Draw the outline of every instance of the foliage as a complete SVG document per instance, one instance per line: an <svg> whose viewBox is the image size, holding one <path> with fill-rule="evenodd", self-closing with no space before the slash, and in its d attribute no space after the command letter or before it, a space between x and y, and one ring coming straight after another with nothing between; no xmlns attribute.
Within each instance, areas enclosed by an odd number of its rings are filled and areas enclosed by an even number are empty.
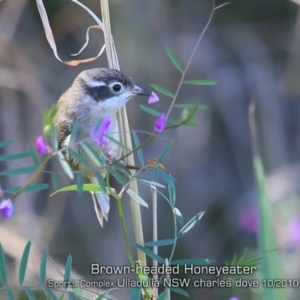
<svg viewBox="0 0 300 300"><path fill-rule="evenodd" d="M80 281L73 278L71 274L72 266L72 257L70 254L68 257L64 268L64 272L58 270L58 274L62 278L56 281L48 282L47 278L50 278L47 274L47 263L52 262L49 256L49 250L47 247L43 252L41 258L39 269L39 283L26 283L25 277L30 265L28 263L30 256L31 242L29 241L26 245L23 251L19 267L19 285L17 286L9 285L7 281L7 270L4 251L0 242L0 295L5 292L8 300L17 299L14 292L23 290L26 294L29 300L36 300L38 299L34 292L42 292L51 300L63 300L67 294L69 300L88 300L88 299L80 286ZM93 288L93 290L85 289L95 294L95 300L108 299L106 297L111 290L110 288L104 292L97 294Z"/></svg>
<svg viewBox="0 0 300 300"><path fill-rule="evenodd" d="M193 259L185 258L174 260L174 256L178 239L183 237L198 224L204 215L204 211L196 213L188 222L184 223L182 215L176 204L177 198L174 178L166 172L163 162L172 149L174 141L168 141L159 155L153 162L146 161L142 150L155 136L163 131L176 128L180 126L193 127L197 126L194 119L198 111L206 109L206 105L186 103L176 103L179 90L184 84L201 86L206 85L210 86L216 84L215 80L199 79L184 80L195 50L185 68L170 48L166 48L166 53L176 69L180 72L181 78L176 91L172 92L158 84L150 84L151 87L159 93L172 99L168 112L162 113L146 106L140 105L141 110L157 118L155 122L154 132L150 132L147 140L141 144L138 131L131 131L135 146L131 149L107 135L105 129L98 138L98 144L102 143L101 139L103 136L115 144L115 146L126 150L127 154L120 159L111 159L110 155L96 153L90 143L97 138L95 133L89 140L80 141L76 139L80 124L76 123L71 130L69 144L60 150L56 130L52 123L56 110L55 105L45 110L43 118L43 135L51 138L52 149L45 144L43 153L29 146L27 151L19 153L2 155L0 161L11 162L29 157L32 162L28 165L6 170L0 172L0 176L14 176L32 174L26 185L7 188L4 192L14 199L24 192L35 192L49 189L48 183L34 184L35 179L45 170L46 163L55 157L59 161L62 171L71 179L77 183L64 187L60 187L59 177L61 173L57 171L51 172L53 190L52 197L58 193L75 191L79 194L86 192L98 192L107 194L116 199L120 217L129 260L133 267L133 261L124 216L121 199L124 193L128 194L132 200L143 206L148 207L147 203L142 197L129 187L129 183L134 180L155 190L168 205L173 216L174 230L173 236L167 239L150 241L142 245L135 243L135 247L147 255L156 265L160 264L167 267L179 265L204 265L212 263L212 259L197 258ZM8 300L15 299L14 291L17 289L25 292L29 300L35 300L36 296L33 291L42 291L49 300L64 300L66 295L70 300L81 299L87 299L77 281L72 276L72 258L70 254L66 261L62 277L63 287L50 289L47 280L47 266L50 260L48 246L42 254L39 269L39 283L35 285L27 285L25 279L30 254L31 242L28 242L24 249L19 268L19 286L12 286L7 284L7 272L4 251L0 243L0 293L5 292ZM266 217L270 218L270 209L266 204L262 169L259 157L255 156L254 164L260 190L262 213ZM257 266L262 258L250 257L246 251L239 259L236 254L229 265L252 266ZM129 177L130 173L120 160L132 153L136 153L140 164L133 176ZM185 297L190 297L186 291L176 286L164 285L164 291L155 299L159 300L170 299L170 291ZM132 289L132 300L139 300L142 296L146 299L152 299L153 291L150 287ZM66 151L87 170L73 170L67 161L65 153ZM99 184L84 183L84 172L94 172ZM135 272L136 279L144 282L149 280L148 275L140 270L138 261ZM268 238L266 244L261 237L262 248L266 250L271 246L275 245L274 234ZM276 274L280 275L278 269L270 266L270 260L264 259L264 265L265 275L269 269ZM110 186L109 181L111 175L122 187L121 191L117 192ZM173 108L181 110L180 118L174 120L169 117ZM111 288L96 296L95 300L108 299ZM169 246L170 250L168 257L163 257L159 248ZM196 50L206 29L209 24L215 8L213 8L211 16L194 49ZM14 141L9 140L0 142L0 148L9 147ZM264 223L262 231L265 235L270 232L269 223ZM165 185L147 178L152 174L156 175ZM167 277L165 273L158 278L160 283ZM108 173L105 181L101 174L104 170ZM268 299L275 299L272 293L266 294ZM38 152L46 155L41 162ZM101 128L101 119L97 127Z"/></svg>
<svg viewBox="0 0 300 300"><path fill-rule="evenodd" d="M8 170L2 171L0 175L5 176L16 176L22 174L33 174L27 184L22 187L11 187L3 192L11 195L12 200L22 192L39 191L49 188L49 184L32 184L37 175L44 171L45 164L53 157L57 157L65 174L77 182L67 187L60 187L59 180L60 172L52 172L52 185L54 189L53 196L58 193L75 191L79 194L86 192L100 192L109 194L118 200L121 194L116 194L110 186L108 180L104 181L100 173L104 169L122 185L122 193L126 192L134 201L143 206L148 207L147 203L134 191L128 187L128 171L119 161L114 160L109 162L105 155L99 155L90 145L90 141L77 141L76 137L78 132L79 124L75 124L71 131L70 142L68 146L58 150L58 142L55 127L51 124L55 110L53 107L45 111L43 125L45 134L51 135L52 149L41 162L35 149L30 146L26 152L0 156L0 161L12 161L30 157L33 164ZM167 202L173 215L174 229L174 236L166 240L159 240L148 242L143 245L136 244L134 245L152 259L163 265L167 261L169 265L186 263L193 264L207 264L213 261L208 259L192 259L172 260L175 252L177 241L192 229L200 220L205 212L200 212L184 225L182 216L176 205L176 196L175 181L173 177L165 172L163 161L172 149L173 143L169 141L156 160L150 163L144 159L143 149L153 136L144 143L140 143L138 131L132 131L135 148L131 149L116 141L112 140L118 146L131 153L136 153L140 164L139 169L130 180L136 180L142 184L157 188L159 193ZM31 246L30 241L25 247L20 265L19 284L25 291L29 299L35 299L34 293L30 291L38 288L42 290L49 299L59 299L46 285L48 256L49 251L47 247L42 254L39 275L40 285L35 287L23 285ZM197 126L192 121L197 111L207 108L202 105L181 103L174 106L182 111L180 120L168 119L168 128L163 126L161 131L181 126ZM90 172L90 160L98 167L94 170L100 184L84 183L84 171L75 171L71 169L62 152L66 150ZM14 300L13 287L7 287L4 254L1 247L0 258L3 262L0 271L0 277L3 284L2 290L7 292L8 297ZM165 259L148 248L172 246L169 257ZM65 263L64 282L72 282L71 272L72 266L72 258L70 255ZM64 290L59 290L61 299L67 294L70 299L78 299L78 293L66 286ZM166 51L174 65L182 72L182 67L173 52L168 47ZM157 175L166 183L167 187L158 182L146 180L150 173ZM172 93L157 85L151 85L157 91L168 96L175 97ZM188 297L188 293L177 287L169 286L165 288L170 289L176 293ZM161 116L161 113L145 106L141 106L142 110L152 115ZM133 291L132 299L139 299L142 292L137 289ZM12 141L2 141L0 146L5 147L11 145ZM139 280L146 280L141 273L135 274ZM159 295L159 299L165 299L166 291ZM151 295L151 289L144 290L145 294ZM101 299L107 296L103 294L96 299ZM76 148L80 147L83 151L77 152ZM125 241L127 233L124 224ZM193 84L200 83L194 79ZM120 215L122 215L122 209L120 205ZM50 148L46 144L41 146ZM178 224L182 226L178 230Z"/></svg>

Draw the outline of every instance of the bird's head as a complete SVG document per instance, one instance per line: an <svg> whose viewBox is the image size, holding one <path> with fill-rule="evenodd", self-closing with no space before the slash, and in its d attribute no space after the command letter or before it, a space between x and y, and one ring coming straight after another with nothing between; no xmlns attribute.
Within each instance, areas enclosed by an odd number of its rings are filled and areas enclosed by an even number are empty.
<svg viewBox="0 0 300 300"><path fill-rule="evenodd" d="M73 86L75 85L77 89L80 89L81 98L86 99L82 101L89 101L92 106L101 108L104 111L110 112L115 112L124 105L131 98L136 95L150 96L152 93L135 85L133 79L122 72L114 69L104 68L94 68L96 69L86 70L80 73L74 81Z"/></svg>

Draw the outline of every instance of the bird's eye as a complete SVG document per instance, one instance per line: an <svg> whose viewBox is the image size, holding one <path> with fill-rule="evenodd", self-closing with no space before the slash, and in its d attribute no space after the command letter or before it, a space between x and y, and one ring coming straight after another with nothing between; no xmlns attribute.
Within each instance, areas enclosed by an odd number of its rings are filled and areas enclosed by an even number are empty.
<svg viewBox="0 0 300 300"><path fill-rule="evenodd" d="M122 85L118 83L114 84L112 87L113 91L118 92L122 89Z"/></svg>

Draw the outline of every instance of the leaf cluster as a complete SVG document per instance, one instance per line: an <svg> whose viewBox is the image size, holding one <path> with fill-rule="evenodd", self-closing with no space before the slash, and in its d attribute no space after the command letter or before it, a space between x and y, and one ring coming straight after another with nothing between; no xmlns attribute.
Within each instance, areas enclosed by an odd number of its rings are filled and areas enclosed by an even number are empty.
<svg viewBox="0 0 300 300"><path fill-rule="evenodd" d="M0 293L5 292L8 300L15 300L17 299L13 291L24 291L28 299L29 300L37 300L37 297L33 291L42 291L49 300L62 300L67 298L70 300L88 300L83 291L72 277L71 273L72 271L72 257L70 254L66 261L62 278L63 283L64 281L64 288L49 288L47 285L47 266L49 259L49 251L48 246L42 253L38 276L39 278L39 284L26 284L25 278L26 272L28 269L28 264L31 246L30 240L26 245L23 251L19 267L18 286L12 286L7 283L7 274L5 257L3 248L0 242ZM106 299L106 295L111 291L109 290L97 295L94 300Z"/></svg>
<svg viewBox="0 0 300 300"><path fill-rule="evenodd" d="M32 165L24 167L19 167L7 170L1 171L0 176L14 176L26 174L31 174L37 172L41 164L38 155L36 151L32 146L28 146L28 151L19 153L3 155L0 156L0 162L12 162L21 159L27 158L31 158L32 162ZM41 184L31 184L24 188L24 190L22 186L11 187L3 191L7 194L16 194L21 190L24 192L35 192L47 189L50 185L46 183ZM6 147L11 145L14 141L7 140L0 142L0 148Z"/></svg>

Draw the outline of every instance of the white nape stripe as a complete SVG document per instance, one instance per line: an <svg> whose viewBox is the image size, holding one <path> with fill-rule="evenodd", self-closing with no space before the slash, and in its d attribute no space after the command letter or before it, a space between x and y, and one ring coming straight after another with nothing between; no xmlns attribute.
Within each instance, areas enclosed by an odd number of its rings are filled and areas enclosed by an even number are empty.
<svg viewBox="0 0 300 300"><path fill-rule="evenodd" d="M90 87L95 87L106 86L106 83L103 81L97 81L88 79L90 80L86 81L86 84Z"/></svg>

